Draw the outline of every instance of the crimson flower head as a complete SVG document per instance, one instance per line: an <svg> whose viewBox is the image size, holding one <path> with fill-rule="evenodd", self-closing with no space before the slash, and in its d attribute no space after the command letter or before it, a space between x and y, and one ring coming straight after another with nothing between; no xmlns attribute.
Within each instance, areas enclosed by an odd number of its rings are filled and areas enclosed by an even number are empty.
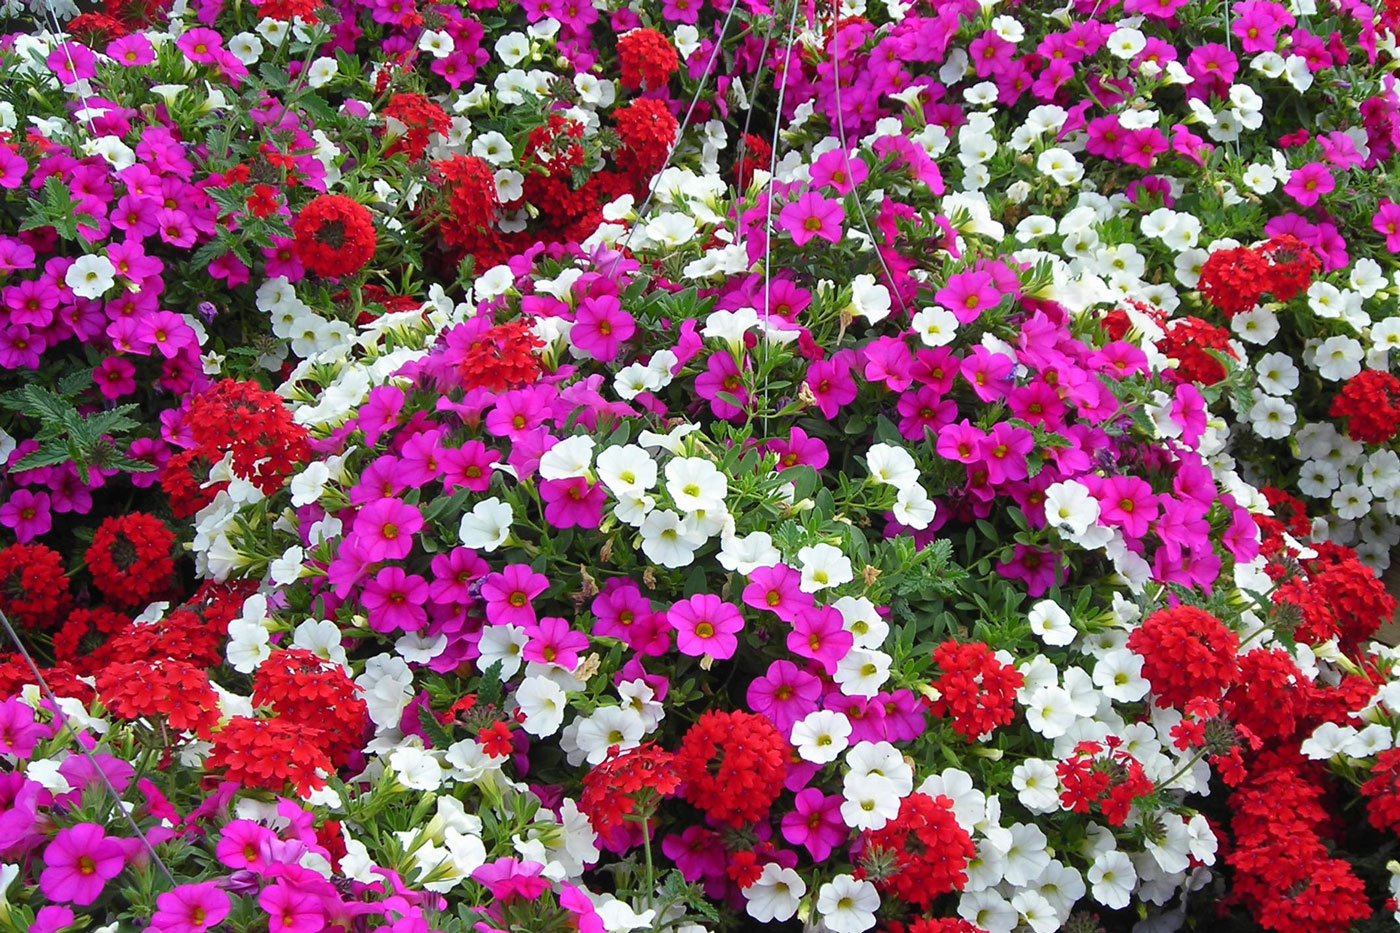
<svg viewBox="0 0 1400 933"><path fill-rule="evenodd" d="M621 69L621 84L630 89L654 90L665 86L680 64L677 52L666 37L655 30L642 28L630 31L618 40L617 47Z"/></svg>
<svg viewBox="0 0 1400 933"><path fill-rule="evenodd" d="M323 277L341 277L355 274L373 258L377 243L372 217L368 209L347 197L336 195L323 195L314 199L302 209L293 226L294 252L307 271Z"/></svg>

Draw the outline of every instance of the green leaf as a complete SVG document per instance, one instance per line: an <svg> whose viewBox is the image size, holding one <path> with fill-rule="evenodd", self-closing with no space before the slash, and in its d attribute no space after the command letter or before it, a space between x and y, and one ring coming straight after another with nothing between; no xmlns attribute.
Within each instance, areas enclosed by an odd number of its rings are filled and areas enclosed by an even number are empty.
<svg viewBox="0 0 1400 933"><path fill-rule="evenodd" d="M23 458L11 468L12 472L18 473L30 470L67 463L72 459L66 446L46 446L31 453Z"/></svg>
<svg viewBox="0 0 1400 933"><path fill-rule="evenodd" d="M419 707L418 712L420 724L435 749L448 749L453 743L451 737L439 722L429 706L425 704Z"/></svg>
<svg viewBox="0 0 1400 933"><path fill-rule="evenodd" d="M478 703L489 705L499 705L503 697L502 662L497 661L480 673L480 682L477 689Z"/></svg>

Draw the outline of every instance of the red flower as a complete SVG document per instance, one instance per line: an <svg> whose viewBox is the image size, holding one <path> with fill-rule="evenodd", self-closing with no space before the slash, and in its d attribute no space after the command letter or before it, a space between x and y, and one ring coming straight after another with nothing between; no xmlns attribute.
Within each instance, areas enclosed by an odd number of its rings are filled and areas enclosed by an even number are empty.
<svg viewBox="0 0 1400 933"><path fill-rule="evenodd" d="M916 792L901 800L898 816L879 830L865 833L866 850L883 850L893 855L895 866L892 873L875 881L876 887L922 909L926 909L941 895L962 889L967 882L966 867L977 854L969 834L959 825L952 809L952 801L945 796L933 797Z"/></svg>
<svg viewBox="0 0 1400 933"><path fill-rule="evenodd" d="M633 173L634 192L645 191L651 176L661 169L676 138L678 123L664 103L651 99L640 99L614 111L613 117L622 144L615 157L621 170Z"/></svg>
<svg viewBox="0 0 1400 933"><path fill-rule="evenodd" d="M335 764L344 764L360 747L368 721L367 708L360 695L361 691L349 678L341 667L305 649L281 649L273 652L254 673L252 700L255 705L273 709L284 722L302 724L313 730L323 749Z"/></svg>
<svg viewBox="0 0 1400 933"><path fill-rule="evenodd" d="M551 175L557 174L564 180L570 180L572 170L583 166L585 154L582 144L583 126L558 114L548 114L546 125L534 128L528 135L522 162L526 164L536 164L547 170ZM541 210L550 210L555 206L545 202L535 202Z"/></svg>
<svg viewBox="0 0 1400 933"><path fill-rule="evenodd" d="M998 727L1010 724L1015 718L1015 695L1024 682L1023 675L1011 665L1000 662L986 644L979 642L963 644L950 640L942 643L933 652L933 662L943 672L932 684L941 696L931 704L931 712L937 716L952 716L954 729L970 743Z"/></svg>
<svg viewBox="0 0 1400 933"><path fill-rule="evenodd" d="M1393 748L1382 752L1378 755L1369 780L1361 785L1361 793L1369 799L1367 803L1368 817L1372 825L1383 831L1388 830L1400 834L1400 749Z"/></svg>
<svg viewBox="0 0 1400 933"><path fill-rule="evenodd" d="M502 758L509 756L513 750L513 746L511 729L506 723L498 721L486 727L481 728L477 735L477 741L489 757Z"/></svg>
<svg viewBox="0 0 1400 933"><path fill-rule="evenodd" d="M171 588L176 563L171 555L177 538L160 520L149 514L137 512L106 518L98 528L85 556L95 586L109 603L119 608L134 608L144 606Z"/></svg>
<svg viewBox="0 0 1400 933"><path fill-rule="evenodd" d="M332 763L308 727L303 724L277 719L234 717L213 738L214 747L206 763L208 772L224 772L226 779L248 788L260 788L281 793L289 783L300 797L325 786L325 780L316 773L332 771Z"/></svg>
<svg viewBox="0 0 1400 933"><path fill-rule="evenodd" d="M383 114L400 122L404 127L403 134L394 140L385 155L392 155L401 151L407 153L410 159L417 160L422 158L431 136L436 133L445 136L450 130L451 122L443 109L421 94L402 93L393 95L381 110Z"/></svg>
<svg viewBox="0 0 1400 933"><path fill-rule="evenodd" d="M738 155L734 168L736 184L740 191L746 190L752 181L755 169L767 171L771 164L772 151L768 142L753 134L743 134Z"/></svg>
<svg viewBox="0 0 1400 933"><path fill-rule="evenodd" d="M32 629L46 628L57 622L71 603L69 582L64 572L61 555L43 544L15 544L0 551L0 608L14 623Z"/></svg>
<svg viewBox="0 0 1400 933"><path fill-rule="evenodd" d="M579 810L585 814L596 831L604 837L614 836L634 814L639 816L653 810L658 799L668 797L675 792L680 780L674 768L674 755L649 743L617 754L612 754L583 777L583 789L579 801Z"/></svg>
<svg viewBox="0 0 1400 933"><path fill-rule="evenodd" d="M442 218L441 229L443 240L450 246L462 247L469 243L472 236L490 227L500 210L493 171L485 161L477 157L454 154L447 160L433 162L432 166L440 178L446 193L446 216Z"/></svg>
<svg viewBox="0 0 1400 933"><path fill-rule="evenodd" d="M640 28L629 32L618 40L617 47L619 57L621 83L626 88L634 90L652 90L666 86L671 76L679 69L679 58L674 48L664 35L652 29Z"/></svg>
<svg viewBox="0 0 1400 933"><path fill-rule="evenodd" d="M1166 371L1165 375L1176 382L1191 382L1203 385L1212 385L1224 379L1226 372L1224 365L1206 351L1216 351L1232 358L1236 355L1229 345L1230 334L1226 330L1195 317L1172 319L1167 323L1165 335L1156 342L1156 348L1168 357L1177 361L1176 369Z"/></svg>
<svg viewBox="0 0 1400 933"><path fill-rule="evenodd" d="M278 189L271 185L259 184L254 186L253 191L246 199L247 208L255 217L266 218L276 211L278 206Z"/></svg>
<svg viewBox="0 0 1400 933"><path fill-rule="evenodd" d="M126 721L146 717L161 717L177 732L190 731L206 738L220 716L218 697L203 670L187 662L163 659L154 661L114 663L105 666L96 674L96 686L100 700L113 713Z"/></svg>
<svg viewBox="0 0 1400 933"><path fill-rule="evenodd" d="M336 195L323 195L315 198L302 209L293 226L294 252L307 271L323 277L341 277L354 275L372 259L376 248L376 237L372 217L368 209L348 197Z"/></svg>
<svg viewBox="0 0 1400 933"><path fill-rule="evenodd" d="M1346 432L1348 437L1357 442L1379 445L1390 441L1400 429L1400 381L1386 371L1366 369L1345 383L1341 391L1334 399L1328 413L1333 417L1346 420Z"/></svg>
<svg viewBox="0 0 1400 933"><path fill-rule="evenodd" d="M1182 708L1197 698L1218 699L1234 680L1237 668L1235 660L1239 638L1213 615L1195 607L1182 606L1153 613L1128 638L1127 647L1143 658L1143 676L1151 683L1157 706Z"/></svg>
<svg viewBox="0 0 1400 933"><path fill-rule="evenodd" d="M535 336L529 322L521 320L493 327L474 340L457 365L457 369L467 390L481 387L497 393L531 384L538 380L541 373L540 361L535 351L543 347L543 342Z"/></svg>
<svg viewBox="0 0 1400 933"><path fill-rule="evenodd" d="M763 819L782 790L787 771L789 745L765 717L744 712L711 710L704 713L686 733L675 756L675 769L683 785L679 795L703 811L714 821L737 827Z"/></svg>
<svg viewBox="0 0 1400 933"><path fill-rule="evenodd" d="M1251 309L1260 302L1268 287L1269 264L1259 253L1247 246L1212 252L1202 267L1198 287L1202 296L1228 318Z"/></svg>

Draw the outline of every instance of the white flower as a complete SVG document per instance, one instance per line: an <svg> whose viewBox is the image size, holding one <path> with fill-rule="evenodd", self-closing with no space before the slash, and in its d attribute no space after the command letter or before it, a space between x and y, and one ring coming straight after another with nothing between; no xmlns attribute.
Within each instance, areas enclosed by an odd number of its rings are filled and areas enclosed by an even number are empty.
<svg viewBox="0 0 1400 933"><path fill-rule="evenodd" d="M254 33L242 32L231 37L228 41L228 48L231 54L246 66L255 63L260 57L263 51L262 41Z"/></svg>
<svg viewBox="0 0 1400 933"><path fill-rule="evenodd" d="M743 536L724 535L721 539L721 548L716 558L726 570L747 576L760 567L774 566L781 561L781 553L773 544L772 537L768 532L759 531Z"/></svg>
<svg viewBox="0 0 1400 933"><path fill-rule="evenodd" d="M1361 360L1364 354L1361 344L1353 338L1345 336L1334 336L1322 342L1317 348L1315 354L1315 365L1318 372L1323 378L1333 382L1351 379L1361 371Z"/></svg>
<svg viewBox="0 0 1400 933"><path fill-rule="evenodd" d="M864 880L858 881L849 874L839 875L819 889L816 911L825 926L833 933L863 933L875 926L875 912L880 907L880 898L873 884Z"/></svg>
<svg viewBox="0 0 1400 933"><path fill-rule="evenodd" d="M443 30L424 30L418 41L418 48L423 51L438 59L449 57L454 50L455 43L450 33Z"/></svg>
<svg viewBox="0 0 1400 933"><path fill-rule="evenodd" d="M694 558L694 552L706 542L707 538L671 509L650 511L638 530L643 538L642 549L647 558L665 567L673 569L689 565Z"/></svg>
<svg viewBox="0 0 1400 933"><path fill-rule="evenodd" d="M1033 813L1054 813L1060 808L1058 789L1059 782L1054 766L1042 759L1031 758L1017 765L1012 774L1012 785L1017 791L1020 802Z"/></svg>
<svg viewBox="0 0 1400 933"><path fill-rule="evenodd" d="M230 621L227 631L229 640L226 649L226 655L231 666L240 673L250 674L272 653L269 643L270 633L261 623L241 617Z"/></svg>
<svg viewBox="0 0 1400 933"><path fill-rule="evenodd" d="M459 530L459 542L467 547L491 552L503 545L509 536L514 516L512 506L496 497L492 497L478 503L462 519Z"/></svg>
<svg viewBox="0 0 1400 933"><path fill-rule="evenodd" d="M291 585L300 577L305 554L304 549L299 546L291 546L280 557L269 564L269 572L272 582L282 586Z"/></svg>
<svg viewBox="0 0 1400 933"><path fill-rule="evenodd" d="M472 143L472 154L494 165L500 165L513 161L513 153L509 140L499 132L492 131L479 135Z"/></svg>
<svg viewBox="0 0 1400 933"><path fill-rule="evenodd" d="M1261 437L1273 439L1281 439L1289 436L1297 419L1296 411L1289 403L1275 396L1255 393L1255 400L1248 413L1253 431Z"/></svg>
<svg viewBox="0 0 1400 933"><path fill-rule="evenodd" d="M494 47L497 55L508 68L512 68L531 55L531 46L529 37L523 33L513 32L502 36L497 40Z"/></svg>
<svg viewBox="0 0 1400 933"><path fill-rule="evenodd" d="M656 463L643 448L631 444L604 449L598 456L596 466L599 479L614 493L631 492L644 492L651 489L656 483L658 474Z"/></svg>
<svg viewBox="0 0 1400 933"><path fill-rule="evenodd" d="M1231 330L1243 340L1259 345L1266 345L1279 333L1280 327L1277 315L1261 305L1247 311L1237 314L1231 321Z"/></svg>
<svg viewBox="0 0 1400 933"><path fill-rule="evenodd" d="M1078 535L1083 535L1098 522L1100 507L1098 501L1083 484L1071 480L1053 484L1046 489L1045 496L1046 521L1053 527Z"/></svg>
<svg viewBox="0 0 1400 933"><path fill-rule="evenodd" d="M665 470L667 492L679 510L688 512L721 508L728 491L727 479L711 461L697 457L677 458L667 463Z"/></svg>
<svg viewBox="0 0 1400 933"><path fill-rule="evenodd" d="M855 275L852 281L852 311L872 324L877 323L889 315L891 308L891 296L886 286L877 283L874 276L869 274Z"/></svg>
<svg viewBox="0 0 1400 933"><path fill-rule="evenodd" d="M808 714L792 726L790 739L802 759L815 763L824 764L833 761L847 748L852 729L849 720L841 713L830 710L818 710Z"/></svg>
<svg viewBox="0 0 1400 933"><path fill-rule="evenodd" d="M442 764L434 753L421 748L405 746L397 749L390 754L389 763L401 784L406 788L423 791L436 791L441 785L444 773Z"/></svg>
<svg viewBox="0 0 1400 933"><path fill-rule="evenodd" d="M1135 57L1146 47L1146 38L1138 29L1125 27L1119 27L1110 34L1108 42L1108 50L1113 56L1126 60Z"/></svg>
<svg viewBox="0 0 1400 933"><path fill-rule="evenodd" d="M936 505L921 485L915 484L907 488L903 488L898 491L892 512L896 521L905 526L917 530L926 529L932 522L936 514Z"/></svg>
<svg viewBox="0 0 1400 933"><path fill-rule="evenodd" d="M901 800L899 790L889 779L873 775L848 774L843 785L843 802L840 808L842 819L849 828L861 831L877 831L898 816Z"/></svg>
<svg viewBox="0 0 1400 933"><path fill-rule="evenodd" d="M525 679L515 693L515 700L525 718L522 726L526 732L538 738L550 737L562 726L566 705L567 695L559 685L547 677L532 676Z"/></svg>
<svg viewBox="0 0 1400 933"><path fill-rule="evenodd" d="M873 776L888 780L896 796L903 797L913 790L913 770L900 751L888 742L860 741L847 753L845 763L848 770L844 780L849 781L855 778Z"/></svg>
<svg viewBox="0 0 1400 933"><path fill-rule="evenodd" d="M539 464L540 476L546 480L563 480L586 476L592 464L593 451L596 445L593 439L586 435L575 435L560 441L542 455Z"/></svg>
<svg viewBox="0 0 1400 933"><path fill-rule="evenodd" d="M1142 675L1144 660L1140 655L1126 648L1120 648L1108 652L1101 656L1093 670L1093 682L1111 699L1122 702L1137 702L1150 691L1150 684Z"/></svg>
<svg viewBox="0 0 1400 933"><path fill-rule="evenodd" d="M910 488L918 483L919 477L918 467L912 456L904 448L884 443L880 443L871 447L867 454L867 464L872 482L881 485L892 485L901 490Z"/></svg>
<svg viewBox="0 0 1400 933"><path fill-rule="evenodd" d="M794 916L806 891L806 883L794 869L781 867L777 862L768 862L758 878L743 893L746 899L746 911L750 917L761 923L785 922Z"/></svg>
<svg viewBox="0 0 1400 933"><path fill-rule="evenodd" d="M1343 483L1332 496L1330 502L1340 518L1348 520L1358 520L1369 514L1373 497L1370 490L1356 483Z"/></svg>
<svg viewBox="0 0 1400 933"><path fill-rule="evenodd" d="M591 716L578 721L577 744L589 765L598 765L606 758L610 747L617 746L623 751L637 746L645 732L645 726L641 716L633 710L617 706L599 707Z"/></svg>
<svg viewBox="0 0 1400 933"><path fill-rule="evenodd" d="M1065 734L1077 719L1073 707L1073 700L1067 692L1058 686L1048 685L1039 688L1026 699L1026 720L1032 729L1048 739L1053 739Z"/></svg>
<svg viewBox="0 0 1400 933"><path fill-rule="evenodd" d="M478 668L484 671L496 664L500 664L500 676L503 681L515 675L520 669L523 659L522 652L529 639L522 627L511 624L485 626L480 635L478 649L480 653Z"/></svg>
<svg viewBox="0 0 1400 933"><path fill-rule="evenodd" d="M1282 352L1273 352L1261 356L1254 365L1260 388L1271 395L1286 396L1290 394L1299 386L1299 372L1290 355Z"/></svg>
<svg viewBox="0 0 1400 933"><path fill-rule="evenodd" d="M1092 895L1097 902L1111 909L1122 909L1128 905L1137 880L1137 875L1130 857L1114 848L1098 855L1086 874L1090 883Z"/></svg>
<svg viewBox="0 0 1400 933"><path fill-rule="evenodd" d="M69 268L65 274L64 282L73 292L76 297L88 299L98 299L112 287L115 282L116 267L105 255L91 254L79 257Z"/></svg>
<svg viewBox="0 0 1400 933"><path fill-rule="evenodd" d="M1004 878L1006 882L1015 886L1027 885L1044 871L1050 861L1045 834L1036 826L1031 824L1017 823L1010 826L1011 844L1005 853L1006 863Z"/></svg>
<svg viewBox="0 0 1400 933"><path fill-rule="evenodd" d="M838 586L851 581L854 577L850 560L835 546L823 543L800 549L797 556L801 566L800 589L804 592L813 593L826 588Z"/></svg>
<svg viewBox="0 0 1400 933"><path fill-rule="evenodd" d="M1065 646L1072 643L1077 634L1067 612L1051 599L1037 601L1028 614L1028 620L1033 634L1048 646Z"/></svg>
<svg viewBox="0 0 1400 933"><path fill-rule="evenodd" d="M958 323L955 315L948 309L936 305L924 308L914 314L910 323L911 327L925 345L931 347L938 347L946 345L955 339Z"/></svg>
<svg viewBox="0 0 1400 933"><path fill-rule="evenodd" d="M1022 923L1036 933L1053 933L1060 928L1061 922L1056 909L1046 897L1036 890L1020 890L1013 895L1011 905Z"/></svg>
<svg viewBox="0 0 1400 933"><path fill-rule="evenodd" d="M311 63L306 73L307 85L313 89L318 89L324 86L334 79L338 72L338 64L336 59L328 57L320 57Z"/></svg>
<svg viewBox="0 0 1400 933"><path fill-rule="evenodd" d="M310 651L321 658L344 667L347 665L347 656L342 646L340 629L333 620L306 619L298 625L293 634L292 643L294 647Z"/></svg>

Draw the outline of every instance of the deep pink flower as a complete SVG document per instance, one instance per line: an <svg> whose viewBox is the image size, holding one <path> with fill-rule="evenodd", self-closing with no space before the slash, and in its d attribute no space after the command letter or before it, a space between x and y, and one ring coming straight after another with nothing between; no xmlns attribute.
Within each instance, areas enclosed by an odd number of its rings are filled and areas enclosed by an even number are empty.
<svg viewBox="0 0 1400 933"><path fill-rule="evenodd" d="M142 318L138 331L138 339L147 346L153 348L167 359L175 357L183 348L196 343L196 337L193 331L180 315L170 311L159 311Z"/></svg>
<svg viewBox="0 0 1400 933"><path fill-rule="evenodd" d="M432 560L429 588L430 600L442 605L468 606L475 601L470 588L474 581L481 579L489 572L489 565L473 549L458 547L449 552L436 554Z"/></svg>
<svg viewBox="0 0 1400 933"><path fill-rule="evenodd" d="M427 621L425 604L430 593L425 578L415 574L407 574L399 566L388 566L380 569L373 579L363 587L361 601L367 611L369 626L375 631L385 634L400 630L410 632L420 630Z"/></svg>
<svg viewBox="0 0 1400 933"><path fill-rule="evenodd" d="M52 734L49 729L35 721L34 710L17 698L11 698L0 702L0 753L15 755L21 758L27 758L32 754L37 742Z"/></svg>
<svg viewBox="0 0 1400 933"><path fill-rule="evenodd" d="M1288 181L1283 187L1284 192L1288 194L1303 207L1315 206L1321 197L1333 191L1337 183L1326 163L1312 162L1292 171Z"/></svg>
<svg viewBox="0 0 1400 933"><path fill-rule="evenodd" d="M39 880L40 889L48 899L84 906L90 904L102 894L106 882L120 874L125 866L124 848L119 840L107 836L102 826L90 822L60 829L43 853L44 868Z"/></svg>
<svg viewBox="0 0 1400 933"><path fill-rule="evenodd" d="M949 309L960 323L969 323L975 320L984 312L996 307L1001 300L1002 296L989 273L984 271L965 271L950 276L944 286L935 295L935 302Z"/></svg>
<svg viewBox="0 0 1400 933"><path fill-rule="evenodd" d="M536 572L527 564L513 564L505 566L501 572L488 575L484 580L481 589L481 597L486 600L485 613L488 621L496 625L510 624L522 626L534 625L537 617L532 600L547 590L550 580L544 575Z"/></svg>
<svg viewBox="0 0 1400 933"><path fill-rule="evenodd" d="M116 39L107 45L105 54L124 67L138 67L155 61L155 51L151 41L139 32Z"/></svg>
<svg viewBox="0 0 1400 933"><path fill-rule="evenodd" d="M33 924L28 927L28 933L57 933L61 930L69 928L74 924L76 918L72 910L66 907L57 905L48 905L39 909L35 917Z"/></svg>
<svg viewBox="0 0 1400 933"><path fill-rule="evenodd" d="M1001 422L994 425L988 436L982 441L980 453L988 474L988 482L997 485L1024 479L1028 476L1027 457L1035 448L1034 436L1031 431Z"/></svg>
<svg viewBox="0 0 1400 933"><path fill-rule="evenodd" d="M804 592L800 588L801 574L796 570L783 564L757 568L749 577L750 582L743 591L742 600L746 605L760 610L771 611L783 621L791 623L802 613L812 608L815 604L812 595Z"/></svg>
<svg viewBox="0 0 1400 933"><path fill-rule="evenodd" d="M826 198L808 190L795 201L784 206L778 217L781 227L790 234L796 246L804 246L816 236L837 244L843 236L844 209L841 202Z"/></svg>
<svg viewBox="0 0 1400 933"><path fill-rule="evenodd" d="M842 407L853 402L859 392L851 373L850 357L841 352L828 359L815 362L808 368L805 384L817 402L818 407L827 419L833 419Z"/></svg>
<svg viewBox="0 0 1400 933"><path fill-rule="evenodd" d="M834 849L845 841L849 832L839 810L844 800L840 795L826 795L818 788L807 788L797 794L794 803L794 809L784 815L781 825L783 837L790 845L803 845L818 864L828 858Z"/></svg>
<svg viewBox="0 0 1400 933"><path fill-rule="evenodd" d="M802 670L791 661L779 660L771 663L765 675L752 681L745 695L750 708L768 718L783 735L790 734L792 725L809 713L817 710L822 691L821 680L814 675Z"/></svg>
<svg viewBox="0 0 1400 933"><path fill-rule="evenodd" d="M575 322L569 334L570 340L575 347L588 353L601 362L607 363L615 359L622 344L631 338L635 331L635 321L632 316L622 309L618 297L611 295L584 298L576 313Z"/></svg>
<svg viewBox="0 0 1400 933"><path fill-rule="evenodd" d="M1008 579L1020 579L1025 583L1027 594L1032 597L1042 596L1061 581L1061 575L1058 555L1016 543L1011 560L1000 562L996 565L996 570Z"/></svg>
<svg viewBox="0 0 1400 933"><path fill-rule="evenodd" d="M810 185L814 188L829 186L840 194L847 194L868 178L869 169L864 160L850 155L848 151L833 149L816 158L810 169Z"/></svg>
<svg viewBox="0 0 1400 933"><path fill-rule="evenodd" d="M490 450L479 440L469 440L459 448L446 448L439 451L439 462L445 492L450 494L460 487L476 492L484 492L489 488L493 474L492 465L500 460L497 451Z"/></svg>
<svg viewBox="0 0 1400 933"><path fill-rule="evenodd" d="M541 482L539 488L541 498L545 503L545 519L553 528L562 529L578 527L588 529L597 529L601 523L607 499L606 488L600 483L590 484L583 476L565 479Z"/></svg>
<svg viewBox="0 0 1400 933"><path fill-rule="evenodd" d="M977 345L971 354L963 359L961 366L961 374L972 387L979 399L984 402L990 402L1005 397L1011 387L1011 375L1015 365L1014 361L1004 354L992 352L982 345Z"/></svg>
<svg viewBox="0 0 1400 933"><path fill-rule="evenodd" d="M423 526L422 514L417 508L396 498L386 497L370 503L360 510L353 523L353 535L363 546L366 560L370 562L405 558L412 549L415 535Z"/></svg>
<svg viewBox="0 0 1400 933"><path fill-rule="evenodd" d="M666 616L676 632L677 649L683 654L695 657L706 655L718 660L730 659L738 648L737 633L743 629L743 620L737 608L713 594L699 594L673 604Z"/></svg>
<svg viewBox="0 0 1400 933"><path fill-rule="evenodd" d="M777 468L780 472L795 466L802 465L809 466L816 470L822 470L829 461L829 453L826 443L819 439L810 437L802 428L794 427L790 432L788 440L776 439L768 442L767 449L779 455Z"/></svg>
<svg viewBox="0 0 1400 933"><path fill-rule="evenodd" d="M521 861L511 857L498 859L480 866L471 874L473 879L487 888L496 900L506 902L516 899L534 900L550 887L549 880L540 877L545 866L539 862Z"/></svg>
<svg viewBox="0 0 1400 933"><path fill-rule="evenodd" d="M980 429L976 427L966 418L957 423L946 426L939 434L935 449L938 454L946 459L966 464L976 463L980 460L988 435Z"/></svg>
<svg viewBox="0 0 1400 933"><path fill-rule="evenodd" d="M1131 538L1140 538L1146 535L1150 524L1159 515L1159 501L1147 482L1135 476L1115 475L1104 479L1093 492L1101 505L1101 523L1121 527L1125 535Z"/></svg>
<svg viewBox="0 0 1400 933"><path fill-rule="evenodd" d="M96 55L84 45L74 42L62 42L47 55L46 63L63 85L72 85L83 79L90 79L96 75Z"/></svg>
<svg viewBox="0 0 1400 933"><path fill-rule="evenodd" d="M793 654L815 660L822 664L828 674L835 674L838 664L852 648L854 639L852 633L845 629L843 615L831 606L821 606L801 613L793 623L793 628L786 640L787 647Z"/></svg>
<svg viewBox="0 0 1400 933"><path fill-rule="evenodd" d="M525 625L524 632L529 639L522 651L522 655L526 660L541 663L554 664L572 672L578 665L580 653L588 650L589 642L586 635L572 630L567 620L557 617L541 617L538 622Z"/></svg>
<svg viewBox="0 0 1400 933"><path fill-rule="evenodd" d="M258 903L268 915L268 933L318 933L326 928L326 918L321 899L311 892L304 891L278 880L275 884L268 886L259 894Z"/></svg>
<svg viewBox="0 0 1400 933"><path fill-rule="evenodd" d="M706 370L695 377L695 392L699 397L708 401L716 417L736 421L742 419L745 405L749 403L749 395L738 366L732 354L726 351L711 353L706 362Z"/></svg>
<svg viewBox="0 0 1400 933"><path fill-rule="evenodd" d="M1372 219L1372 226L1377 232L1386 237L1386 250L1392 253L1400 252L1400 205L1387 198L1382 198L1379 203L1378 208Z"/></svg>
<svg viewBox="0 0 1400 933"><path fill-rule="evenodd" d="M113 356L106 359L94 369L93 379L103 397L111 401L136 391L136 385L134 377L136 371L135 366L128 361L119 357Z"/></svg>
<svg viewBox="0 0 1400 933"><path fill-rule="evenodd" d="M234 820L224 826L215 850L216 857L225 867L236 870L250 870L259 872L266 866L268 859L268 845L278 837L271 830L251 820Z"/></svg>
<svg viewBox="0 0 1400 933"><path fill-rule="evenodd" d="M50 496L44 492L33 492L27 489L19 489L11 493L8 499L0 508L0 525L11 529L20 543L25 543L48 532L52 526L52 519L50 507Z"/></svg>
<svg viewBox="0 0 1400 933"><path fill-rule="evenodd" d="M187 884L161 894L156 901L157 910L152 917L149 929L158 933L202 933L219 924L229 913L231 908L229 895L220 889L215 882L205 882L198 884Z"/></svg>
<svg viewBox="0 0 1400 933"><path fill-rule="evenodd" d="M177 39L176 46L184 53L188 60L197 64L209 64L215 61L218 51L222 49L223 38L217 31L208 28L196 27L185 32Z"/></svg>

